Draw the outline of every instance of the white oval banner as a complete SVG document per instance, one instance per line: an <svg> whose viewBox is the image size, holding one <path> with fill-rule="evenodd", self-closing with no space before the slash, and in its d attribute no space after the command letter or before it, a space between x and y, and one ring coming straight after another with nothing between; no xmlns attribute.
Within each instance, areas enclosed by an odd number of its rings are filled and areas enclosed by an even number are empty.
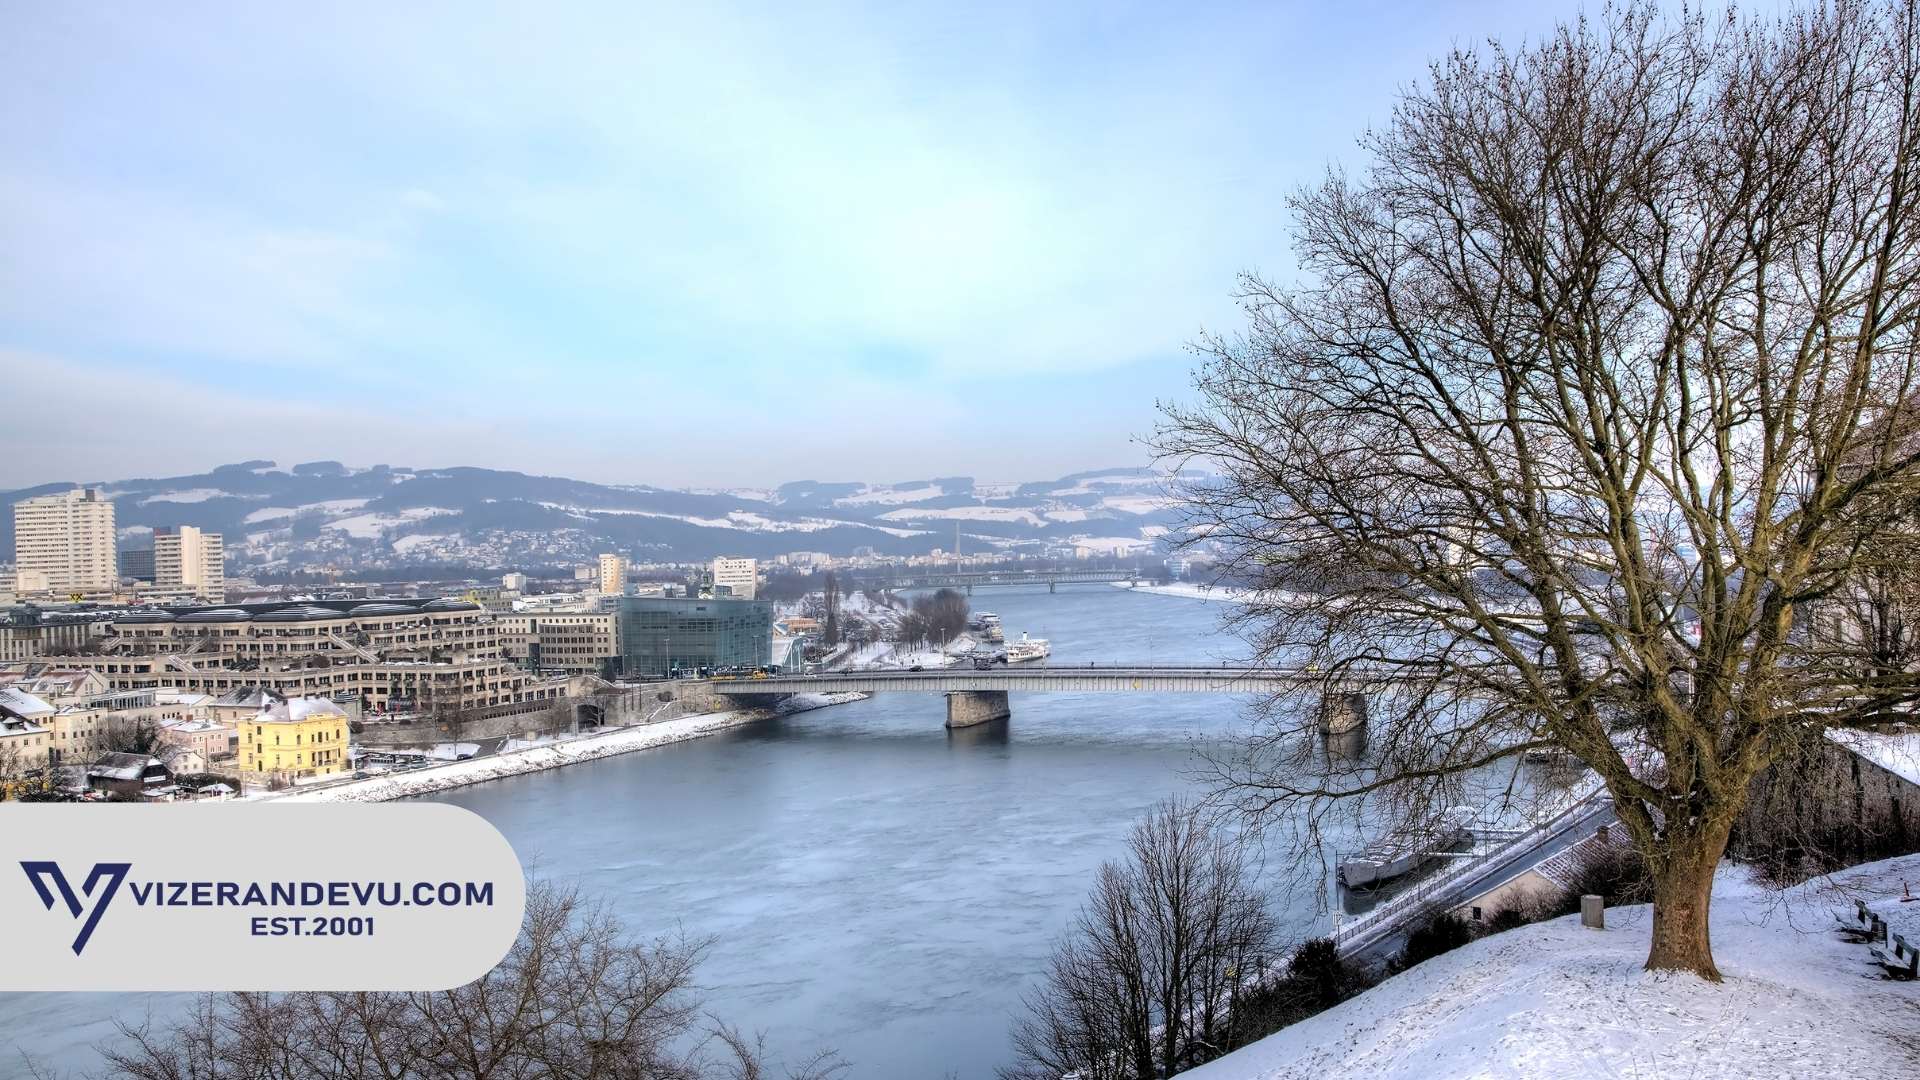
<svg viewBox="0 0 1920 1080"><path fill-rule="evenodd" d="M509 843L491 824L468 810L441 804L223 804L135 806L9 803L0 804L0 926L7 927L7 959L0 967L0 990L282 991L297 990L444 990L478 979L504 958L519 932L525 900L523 869Z"/></svg>

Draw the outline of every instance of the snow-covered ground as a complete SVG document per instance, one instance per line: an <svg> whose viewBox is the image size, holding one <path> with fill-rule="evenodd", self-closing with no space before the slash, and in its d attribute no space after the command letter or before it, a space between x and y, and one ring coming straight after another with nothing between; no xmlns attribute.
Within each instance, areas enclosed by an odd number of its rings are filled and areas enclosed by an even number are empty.
<svg viewBox="0 0 1920 1080"><path fill-rule="evenodd" d="M331 521L324 525L323 529L341 531L360 539L377 539L386 529L436 516L452 515L458 512L445 508L428 506L407 508L392 514L366 513Z"/></svg>
<svg viewBox="0 0 1920 1080"><path fill-rule="evenodd" d="M1830 730L1825 733L1828 739L1852 750L1864 758L1912 783L1920 784L1920 732L1909 731L1888 733L1847 730Z"/></svg>
<svg viewBox="0 0 1920 1080"><path fill-rule="evenodd" d="M1132 537L1116 536L1083 536L1077 535L1068 538L1066 542L1077 548L1085 548L1111 556L1121 556L1139 553L1152 547L1152 541L1136 536Z"/></svg>
<svg viewBox="0 0 1920 1080"><path fill-rule="evenodd" d="M1233 587L1218 587L1200 583L1184 582L1175 582L1164 585L1147 585L1131 586L1138 591L1173 596L1178 596L1211 601L1238 603L1243 602L1252 594L1250 590ZM1130 588L1129 584L1125 582L1113 582L1114 588Z"/></svg>
<svg viewBox="0 0 1920 1080"><path fill-rule="evenodd" d="M985 506L966 506L946 508L905 508L886 512L879 515L882 519L900 521L952 520L966 521L990 521L1015 522L1035 526L1044 524L1041 518L1030 510L1005 507Z"/></svg>
<svg viewBox="0 0 1920 1080"><path fill-rule="evenodd" d="M1777 894L1752 883L1743 867L1725 866L1716 882L1713 910L1713 952L1725 980L1717 986L1693 976L1643 971L1651 912L1645 905L1608 910L1606 931L1587 930L1573 916L1497 934L1418 966L1335 1008L1186 1074L1187 1080L1272 1080L1315 1077L1423 1080L1500 1077L1744 1079L1750 1077L1890 1078L1920 1076L1920 983L1886 980L1864 945L1847 943L1834 933L1833 911L1851 910L1854 896L1868 900L1896 930L1920 938L1920 903L1900 903L1907 882L1920 887L1920 854L1859 867Z"/></svg>
<svg viewBox="0 0 1920 1080"><path fill-rule="evenodd" d="M138 501L143 505L162 502L181 503L195 503L218 497L229 497L228 493L219 489L205 488L195 488L193 489L168 491L151 495Z"/></svg>
<svg viewBox="0 0 1920 1080"><path fill-rule="evenodd" d="M572 738L554 738L525 743L499 753L406 772L387 774L317 789L267 795L262 798L282 802L375 802L390 801L647 749L710 735L766 716L760 711L729 711L680 718ZM788 714L864 698L864 693L796 695L781 704L780 713Z"/></svg>
<svg viewBox="0 0 1920 1080"><path fill-rule="evenodd" d="M860 649L846 666L851 669L901 669L919 666L928 668L950 666L968 657L976 645L969 635L963 635L943 651L937 648L915 649L903 649L892 643L874 643Z"/></svg>

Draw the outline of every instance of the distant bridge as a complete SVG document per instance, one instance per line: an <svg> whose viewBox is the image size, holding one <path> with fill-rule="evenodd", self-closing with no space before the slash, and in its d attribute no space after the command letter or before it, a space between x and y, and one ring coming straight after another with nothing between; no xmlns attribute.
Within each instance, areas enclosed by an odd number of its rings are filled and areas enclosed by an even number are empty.
<svg viewBox="0 0 1920 1080"><path fill-rule="evenodd" d="M720 678L712 681L711 690L721 695L744 696L897 691L945 693L948 697L948 727L961 727L1010 716L1006 695L1011 691L1176 693L1268 693L1311 686L1323 690L1322 727L1331 732L1347 732L1365 724L1365 692L1394 679L1390 673L1346 672L1334 675L1315 669L1260 668L1240 666L1165 666L1116 663L1099 665L1019 665L982 670L962 667L915 671L892 669L827 672L759 678Z"/></svg>
<svg viewBox="0 0 1920 1080"><path fill-rule="evenodd" d="M1061 584L1100 584L1124 582L1134 586L1150 578L1139 571L1119 570L1027 570L1023 571L899 573L873 578L857 577L863 587L898 589L957 588L969 594L977 587L1033 586L1044 584L1054 593Z"/></svg>

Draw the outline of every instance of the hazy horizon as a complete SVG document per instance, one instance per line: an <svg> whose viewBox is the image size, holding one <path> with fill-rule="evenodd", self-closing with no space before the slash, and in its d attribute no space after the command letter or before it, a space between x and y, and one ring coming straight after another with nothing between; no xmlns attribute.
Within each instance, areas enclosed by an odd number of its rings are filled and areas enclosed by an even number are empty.
<svg viewBox="0 0 1920 1080"><path fill-rule="evenodd" d="M808 483L830 484L859 483L880 487L965 477L984 484L1049 481L1090 473L1106 473L1143 469L1165 473L1172 467L1148 461L1137 464L1117 464L1043 474L991 475L964 468L936 473L877 476L849 475L796 475L738 484L676 484L643 479L603 479L535 469L477 465L469 462L357 461L328 458L296 461L257 458L222 462L192 472L154 471L84 477L52 476L24 483L0 485L0 490L19 491L51 486L70 485L80 487L199 477L221 468L248 464L255 461L273 461L272 471L290 473L296 466L335 463L357 472L383 466L415 472L433 472L464 468L476 468L600 484L611 487L648 487L679 491L771 491L787 484Z"/></svg>

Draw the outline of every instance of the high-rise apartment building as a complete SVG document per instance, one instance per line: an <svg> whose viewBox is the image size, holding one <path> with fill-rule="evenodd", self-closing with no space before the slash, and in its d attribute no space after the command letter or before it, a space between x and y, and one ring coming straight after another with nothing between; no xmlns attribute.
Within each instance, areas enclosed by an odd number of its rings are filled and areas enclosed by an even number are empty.
<svg viewBox="0 0 1920 1080"><path fill-rule="evenodd" d="M196 527L183 525L171 528L157 528L154 533L154 579L156 587L190 589L196 595L215 603L224 601L224 550L222 534L205 532Z"/></svg>
<svg viewBox="0 0 1920 1080"><path fill-rule="evenodd" d="M118 585L114 504L96 488L83 488L60 494L27 499L14 504L16 568L23 580L46 580L45 588L56 593L112 590Z"/></svg>
<svg viewBox="0 0 1920 1080"><path fill-rule="evenodd" d="M723 586L729 588L732 597L750 599L755 598L757 586L757 560L750 558L729 558L721 557L713 560L711 565L712 581L716 589Z"/></svg>
<svg viewBox="0 0 1920 1080"><path fill-rule="evenodd" d="M598 559L599 571L598 591L605 594L619 595L625 592L628 562L625 556L617 554L601 554Z"/></svg>

